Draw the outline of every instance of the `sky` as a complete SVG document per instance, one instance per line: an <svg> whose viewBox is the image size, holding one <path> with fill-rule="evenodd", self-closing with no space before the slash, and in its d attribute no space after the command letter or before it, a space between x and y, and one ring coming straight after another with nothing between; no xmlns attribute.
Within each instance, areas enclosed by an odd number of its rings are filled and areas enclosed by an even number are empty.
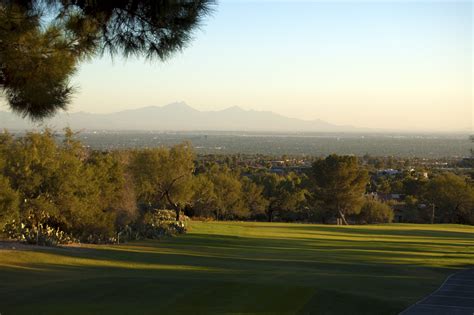
<svg viewBox="0 0 474 315"><path fill-rule="evenodd" d="M206 19L186 49L164 62L145 60L141 58L123 59L97 58L82 65L73 82L78 89L70 108L71 112L81 111L103 113L154 105L159 106L181 100L198 110L218 110L233 106L256 110L272 111L286 116L309 120L320 119L336 124L410 131L472 131L474 118L473 104L473 1L467 1L330 1L224 1L219 2L212 15Z"/></svg>

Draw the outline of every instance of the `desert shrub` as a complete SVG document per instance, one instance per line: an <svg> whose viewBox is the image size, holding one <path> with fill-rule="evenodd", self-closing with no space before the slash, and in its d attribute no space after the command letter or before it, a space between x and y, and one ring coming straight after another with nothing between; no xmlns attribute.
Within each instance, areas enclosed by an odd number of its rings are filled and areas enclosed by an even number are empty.
<svg viewBox="0 0 474 315"><path fill-rule="evenodd" d="M81 229L79 229L77 234L80 241L86 243L100 244L111 243L116 243L117 240L116 235L114 223L113 219L107 218L112 216L105 215L100 218L95 223L89 222L83 225Z"/></svg>
<svg viewBox="0 0 474 315"><path fill-rule="evenodd" d="M152 212L155 219L155 220L162 221L176 221L176 212L173 210L156 210ZM181 213L180 217L180 221L186 222L191 220L189 217Z"/></svg>
<svg viewBox="0 0 474 315"><path fill-rule="evenodd" d="M392 222L394 215L392 208L384 203L376 200L366 200L362 206L360 212L358 216L359 220L365 223L371 224L372 223L388 223Z"/></svg>
<svg viewBox="0 0 474 315"><path fill-rule="evenodd" d="M3 231L10 239L31 244L35 244L45 246L55 246L59 244L67 244L76 241L72 236L62 230L58 227L55 228L45 223L33 224L30 222L24 223L13 220L5 225Z"/></svg>
<svg viewBox="0 0 474 315"><path fill-rule="evenodd" d="M185 220L176 221L174 211L166 210L159 210L150 212L145 215L143 223L145 232L143 236L150 239L160 238L164 236L172 236L180 234L184 234L186 231L186 225Z"/></svg>
<svg viewBox="0 0 474 315"><path fill-rule="evenodd" d="M144 214L143 217L134 224L126 227L119 232L117 236L120 241L147 239L159 239L163 237L168 237L186 233L187 229L187 223L185 223L191 219L183 214L180 221L176 221L176 215L174 211L170 210L154 210Z"/></svg>

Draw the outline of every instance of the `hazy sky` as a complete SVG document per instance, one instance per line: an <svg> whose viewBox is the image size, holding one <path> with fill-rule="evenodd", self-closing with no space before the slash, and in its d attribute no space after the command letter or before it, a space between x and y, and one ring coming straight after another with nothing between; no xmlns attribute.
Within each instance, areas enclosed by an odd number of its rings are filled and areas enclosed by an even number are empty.
<svg viewBox="0 0 474 315"><path fill-rule="evenodd" d="M308 119L321 119L338 124L349 124L362 127L444 131L449 130L472 129L473 113L473 48L473 1L383 1L220 1L214 13L196 33L188 48L164 63L133 59L128 60L104 58L83 65L74 81L79 89L70 111L109 112L152 105L163 105L176 101L184 101L193 107L204 110L215 110L237 105L245 109L270 110L287 116Z"/></svg>

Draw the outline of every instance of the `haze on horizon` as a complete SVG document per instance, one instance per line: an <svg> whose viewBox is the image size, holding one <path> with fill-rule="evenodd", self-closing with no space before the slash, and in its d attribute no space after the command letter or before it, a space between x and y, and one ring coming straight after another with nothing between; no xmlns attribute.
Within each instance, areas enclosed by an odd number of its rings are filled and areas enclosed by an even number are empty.
<svg viewBox="0 0 474 315"><path fill-rule="evenodd" d="M320 119L334 124L383 129L419 131L473 131L473 114L472 50L473 32L472 27L473 1L366 1L365 2L353 1L290 1L220 1L211 17L206 20L189 46L163 63L146 61L142 58L120 59L112 60L107 56L95 59L82 66L74 81L78 91L70 108L71 112L107 113L153 105L160 106L177 101L184 101L198 110L218 110L233 106L249 109L274 112L285 116L309 120Z"/></svg>

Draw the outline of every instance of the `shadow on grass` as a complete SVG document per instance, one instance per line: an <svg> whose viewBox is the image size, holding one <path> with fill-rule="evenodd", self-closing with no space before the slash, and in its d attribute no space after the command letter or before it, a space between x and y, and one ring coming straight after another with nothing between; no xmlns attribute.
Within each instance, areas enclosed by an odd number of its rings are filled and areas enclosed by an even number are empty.
<svg viewBox="0 0 474 315"><path fill-rule="evenodd" d="M378 228L365 228L361 226L325 226L317 225L313 226L309 225L301 225L295 224L292 228L292 230L302 230L318 233L321 231L336 233L351 234L378 237L400 236L409 237L411 236L416 237L427 237L447 239L472 239L474 242L474 227L471 232L451 231L444 231L439 228L434 227L430 225L426 225L426 229L402 228L405 226L401 224L399 229L393 228L380 228L384 225L375 226ZM271 228L280 228L288 230L288 228L283 225L275 225ZM466 226L466 230L471 227Z"/></svg>
<svg viewBox="0 0 474 315"><path fill-rule="evenodd" d="M25 247L8 253L16 264L2 264L2 255L8 252L0 249L0 312L19 314L85 314L128 314L154 314L158 313L207 314L263 312L275 314L300 312L304 314L318 313L335 314L349 313L384 314L396 313L437 287L452 268L460 268L472 261L473 253L465 250L466 245L418 241L384 240L373 240L374 230L349 229L317 226L317 233L306 236L271 238L193 233L181 237L159 241L134 242L115 246L95 246L55 248ZM329 239L333 232L355 234L370 235L367 239ZM298 229L311 232L314 227L294 225L291 230ZM463 233L457 233L458 240L467 241ZM384 231L377 228L376 233L380 234ZM451 232L444 237L454 237Z"/></svg>
<svg viewBox="0 0 474 315"><path fill-rule="evenodd" d="M136 242L115 246L110 246L51 248L37 247L20 249L55 255L59 261L66 258L73 265L84 267L103 266L109 268L164 270L183 270L193 268L197 271L216 270L229 270L249 273L261 271L274 270L291 273L336 270L343 272L375 273L379 270L383 270L382 274L401 272L403 268L417 267L434 268L461 268L467 266L474 256L474 252L464 251L465 245L455 244L445 244L439 245L435 243L369 240L324 240L324 235L317 235L321 239L309 238L278 239L199 234L191 234L179 238L159 241ZM35 262L29 262L30 268L44 268ZM50 264L56 266L54 261ZM438 262L442 258L443 263Z"/></svg>
<svg viewBox="0 0 474 315"><path fill-rule="evenodd" d="M212 256L202 252L200 256L185 254L135 251L114 247L107 249L90 248L72 249L52 249L40 248L33 251L45 254L53 254L55 263L31 261L29 265L35 269L17 269L13 267L0 267L0 296L4 299L2 305L5 311L17 314L56 314L92 313L136 314L137 308L144 314L168 313L209 314L263 312L274 314L289 313L294 314L298 309L303 314L319 313L340 314L356 310L366 314L377 313L382 309L384 314L390 314L392 310L399 311L412 302L409 297L417 293L416 284L426 280L431 281L434 270L407 270L403 273L401 267L391 268L380 264L376 265L307 261L297 257L275 260L265 257L250 257L245 253L239 258ZM161 246L160 242L147 242L126 245L152 251ZM162 265L174 262L176 268L167 269L153 268L145 265ZM207 270L196 268L181 268L182 264L193 267L208 266ZM392 291L403 292L407 295L390 296ZM113 263L108 266L100 266L104 261ZM87 259L91 264L85 264L81 259ZM128 267L121 263L132 263Z"/></svg>

